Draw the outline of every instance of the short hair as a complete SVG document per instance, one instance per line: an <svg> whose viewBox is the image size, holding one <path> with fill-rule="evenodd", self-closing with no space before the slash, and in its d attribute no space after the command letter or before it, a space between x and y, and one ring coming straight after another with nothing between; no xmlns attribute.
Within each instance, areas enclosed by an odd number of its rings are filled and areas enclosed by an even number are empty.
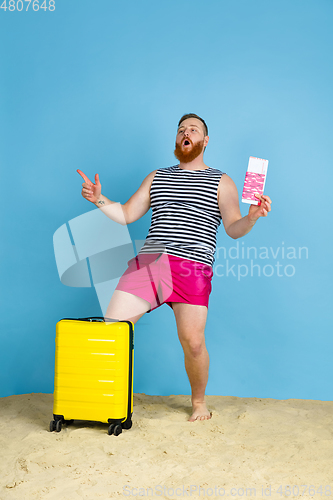
<svg viewBox="0 0 333 500"><path fill-rule="evenodd" d="M202 118L197 115L193 113L189 113L182 116L180 120L179 119L178 127L179 129L180 124L185 120L189 118L195 118L199 120L203 123L204 127L205 136L208 136L208 128L205 122Z"/></svg>

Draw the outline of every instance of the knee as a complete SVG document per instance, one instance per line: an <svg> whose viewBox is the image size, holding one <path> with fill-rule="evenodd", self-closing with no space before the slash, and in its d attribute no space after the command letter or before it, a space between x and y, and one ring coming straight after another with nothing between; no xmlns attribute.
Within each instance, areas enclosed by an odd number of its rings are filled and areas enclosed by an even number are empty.
<svg viewBox="0 0 333 500"><path fill-rule="evenodd" d="M181 340L181 343L183 347L184 351L184 353L189 355L194 358L198 357L203 353L206 348L204 339L186 338Z"/></svg>

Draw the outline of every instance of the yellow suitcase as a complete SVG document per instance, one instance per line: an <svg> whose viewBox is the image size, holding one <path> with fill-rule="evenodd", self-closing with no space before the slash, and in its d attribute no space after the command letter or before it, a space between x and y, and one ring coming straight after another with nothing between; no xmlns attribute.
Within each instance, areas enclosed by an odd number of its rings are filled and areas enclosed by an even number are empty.
<svg viewBox="0 0 333 500"><path fill-rule="evenodd" d="M64 318L56 324L56 343L55 366L53 419L50 423L50 431L61 431L63 423L69 424L76 420L98 421L108 423L108 434L118 435L125 429L130 429L132 425L133 401L134 328L133 323L128 321L115 321L105 322L103 317L86 318L76 319Z"/></svg>

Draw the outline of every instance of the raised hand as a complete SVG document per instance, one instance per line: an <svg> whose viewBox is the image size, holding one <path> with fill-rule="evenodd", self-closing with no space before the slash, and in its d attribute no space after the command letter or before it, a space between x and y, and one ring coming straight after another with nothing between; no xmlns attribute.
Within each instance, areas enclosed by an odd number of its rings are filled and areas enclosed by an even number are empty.
<svg viewBox="0 0 333 500"><path fill-rule="evenodd" d="M95 176L95 184L89 180L89 179L82 171L78 170L77 171L79 174L84 180L85 181L82 185L82 191L81 193L84 198L91 202L95 204L98 201L101 194L101 185L99 180L99 176L97 173Z"/></svg>
<svg viewBox="0 0 333 500"><path fill-rule="evenodd" d="M260 217L266 217L271 210L271 200L268 196L264 195L255 194L256 198L258 198L259 202L259 205L251 205L249 209L249 213L248 215L250 219L255 221L256 220Z"/></svg>

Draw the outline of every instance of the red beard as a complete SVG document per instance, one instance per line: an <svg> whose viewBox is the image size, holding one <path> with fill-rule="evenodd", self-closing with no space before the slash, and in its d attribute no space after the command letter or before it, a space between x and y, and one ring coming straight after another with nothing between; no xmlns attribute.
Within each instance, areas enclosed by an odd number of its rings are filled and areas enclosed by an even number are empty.
<svg viewBox="0 0 333 500"><path fill-rule="evenodd" d="M201 153L203 149L204 145L204 140L202 140L191 146L193 147L188 149L183 150L181 146L181 144L176 143L174 153L175 157L182 163L187 163L191 162L198 157Z"/></svg>

